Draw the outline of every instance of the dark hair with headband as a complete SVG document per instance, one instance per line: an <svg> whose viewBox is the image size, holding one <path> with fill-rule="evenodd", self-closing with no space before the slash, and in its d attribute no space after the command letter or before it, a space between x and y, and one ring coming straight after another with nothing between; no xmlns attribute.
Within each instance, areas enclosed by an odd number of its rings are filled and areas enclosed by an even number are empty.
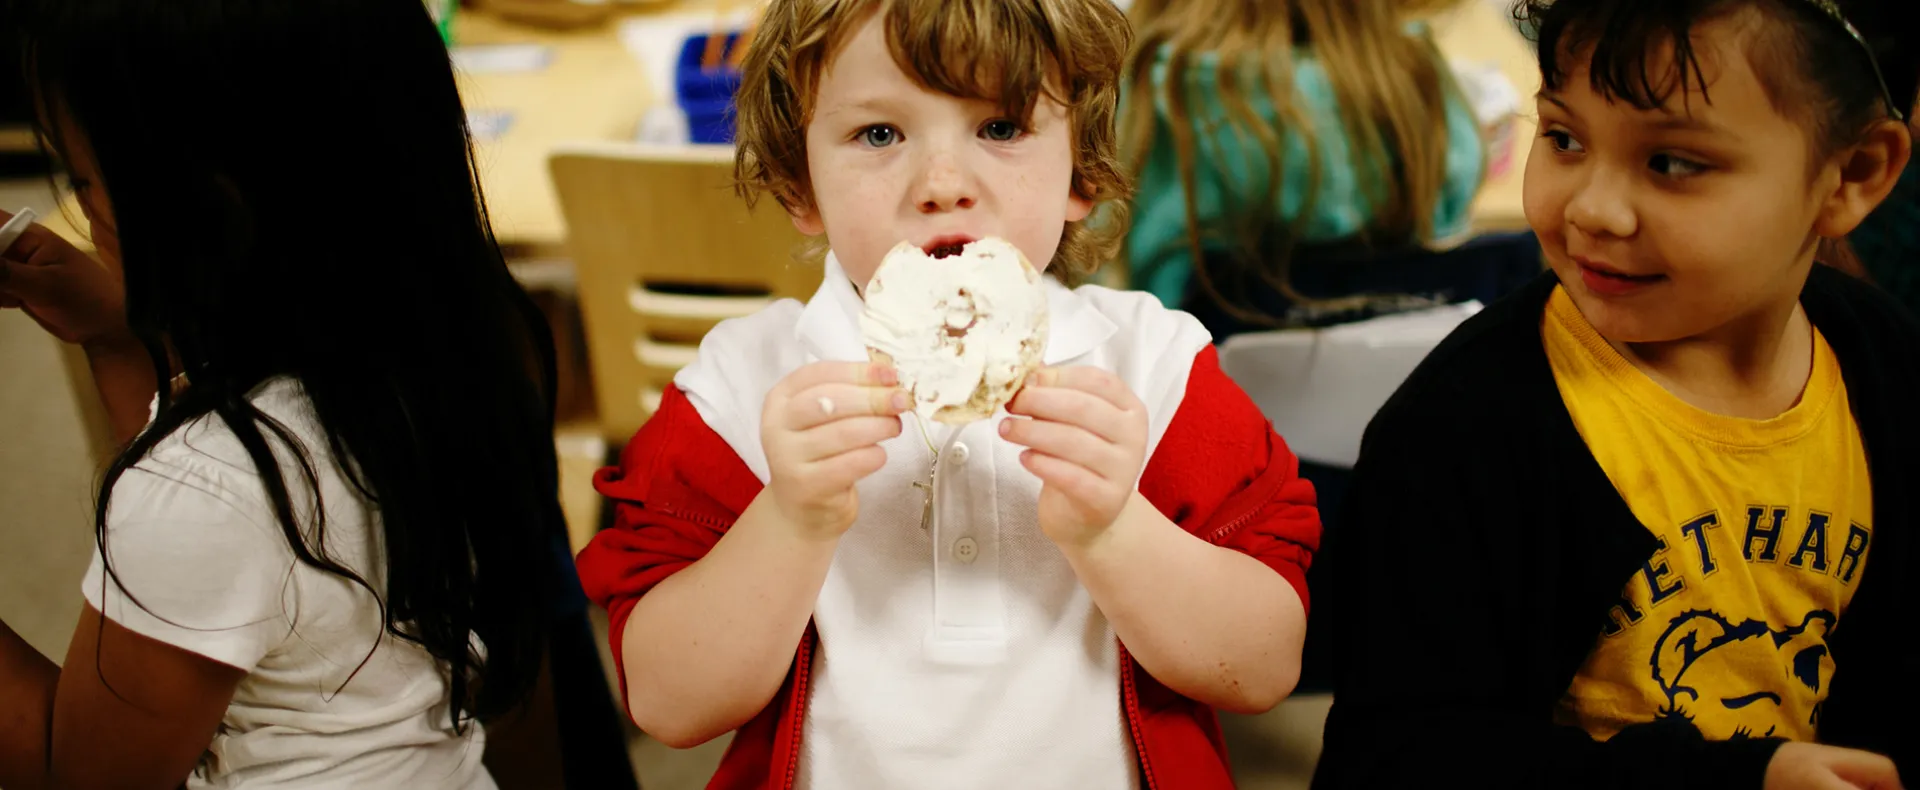
<svg viewBox="0 0 1920 790"><path fill-rule="evenodd" d="M1877 120L1907 119L1920 91L1920 51L1908 43L1916 33L1914 0L1523 0L1516 5L1515 16L1536 30L1543 81L1548 90L1558 90L1581 63L1588 65L1590 85L1601 95L1645 110L1661 106L1676 92L1712 101L1690 35L1696 26L1749 8L1758 12L1761 23L1745 32L1748 59L1775 108L1809 128L1812 145L1825 154L1852 143Z"/></svg>

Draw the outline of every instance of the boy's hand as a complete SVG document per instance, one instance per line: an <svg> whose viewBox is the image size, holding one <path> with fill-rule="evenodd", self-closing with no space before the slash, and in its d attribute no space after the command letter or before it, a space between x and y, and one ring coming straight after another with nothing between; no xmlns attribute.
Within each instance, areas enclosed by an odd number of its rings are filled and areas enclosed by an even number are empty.
<svg viewBox="0 0 1920 790"><path fill-rule="evenodd" d="M1116 375L1091 366L1038 370L1008 407L1010 413L1030 419L1003 420L1000 433L1009 441L1030 448L1021 455L1024 466L1044 482L1038 506L1041 529L1057 544L1084 546L1101 536L1116 521L1133 494L1144 463L1147 428L1146 407Z"/></svg>
<svg viewBox="0 0 1920 790"><path fill-rule="evenodd" d="M56 338L68 343L85 345L127 335L124 285L121 274L82 252L46 228L37 224L30 226L7 250L0 250L0 308L19 307ZM0 210L0 225L12 218L12 214Z"/></svg>
<svg viewBox="0 0 1920 790"><path fill-rule="evenodd" d="M780 512L808 538L836 539L852 525L859 512L855 484L884 467L888 457L879 444L900 434L904 425L898 416L908 408L908 396L897 387L897 373L890 367L866 363L822 362L799 368L770 390L763 409L761 438L768 460L771 478L768 487Z"/></svg>
<svg viewBox="0 0 1920 790"><path fill-rule="evenodd" d="M1790 742L1779 747L1768 765L1763 790L1902 790L1900 778L1894 763L1886 757L1868 752L1810 743Z"/></svg>

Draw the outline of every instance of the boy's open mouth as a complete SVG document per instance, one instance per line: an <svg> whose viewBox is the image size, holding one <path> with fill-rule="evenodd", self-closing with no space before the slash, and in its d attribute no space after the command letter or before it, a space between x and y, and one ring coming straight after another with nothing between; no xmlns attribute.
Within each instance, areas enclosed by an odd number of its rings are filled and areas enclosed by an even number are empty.
<svg viewBox="0 0 1920 790"><path fill-rule="evenodd" d="M959 256L963 254L967 244L971 243L974 239L962 236L946 236L937 238L923 247L923 251L930 257L937 259Z"/></svg>

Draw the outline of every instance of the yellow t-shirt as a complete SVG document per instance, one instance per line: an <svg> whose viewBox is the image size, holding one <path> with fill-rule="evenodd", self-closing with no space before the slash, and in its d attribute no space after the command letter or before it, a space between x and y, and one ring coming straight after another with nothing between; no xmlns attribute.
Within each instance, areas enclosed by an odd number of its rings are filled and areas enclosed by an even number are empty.
<svg viewBox="0 0 1920 790"><path fill-rule="evenodd" d="M1638 520L1658 538L1661 548L1628 583L1588 658L1558 706L1557 719L1604 740L1633 725L1679 715L1692 721L1708 739L1770 736L1813 741L1819 712L1835 669L1825 641L1860 584L1872 538L1870 488L1866 459L1837 361L1824 337L1815 332L1813 372L1798 404L1772 420L1741 419L1704 412L1677 398L1631 365L1589 325L1563 289L1554 292L1541 331L1559 391L1588 447Z"/></svg>

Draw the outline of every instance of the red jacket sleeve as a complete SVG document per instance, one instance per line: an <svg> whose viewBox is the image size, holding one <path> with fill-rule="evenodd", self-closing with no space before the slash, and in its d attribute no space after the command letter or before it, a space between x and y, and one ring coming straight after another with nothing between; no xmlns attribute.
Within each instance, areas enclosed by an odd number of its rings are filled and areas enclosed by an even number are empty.
<svg viewBox="0 0 1920 790"><path fill-rule="evenodd" d="M1298 461L1252 400L1221 370L1214 347L1209 346L1196 355L1181 405L1148 462L1138 490L1170 520L1211 543L1246 553L1271 567L1294 587L1305 607L1309 601L1305 578L1314 552L1319 548L1321 528L1312 484L1298 476Z"/></svg>
<svg viewBox="0 0 1920 790"><path fill-rule="evenodd" d="M609 612L611 649L624 702L626 693L621 639L627 619L638 600L660 582L705 556L764 486L729 445L705 423L686 396L675 387L667 390L659 409L624 448L618 466L602 469L595 476L595 487L614 510L613 527L599 532L577 558L579 577L589 598Z"/></svg>

